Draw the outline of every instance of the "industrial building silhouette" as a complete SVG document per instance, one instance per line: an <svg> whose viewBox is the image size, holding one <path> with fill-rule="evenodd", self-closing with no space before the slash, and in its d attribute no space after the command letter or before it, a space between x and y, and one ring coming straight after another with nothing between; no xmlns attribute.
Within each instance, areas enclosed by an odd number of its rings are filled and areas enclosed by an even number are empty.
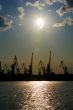
<svg viewBox="0 0 73 110"><path fill-rule="evenodd" d="M68 68L67 67L61 59L60 67L62 68L63 72L63 74L57 74L52 71L51 62L51 58L52 60L51 55L51 51L50 51L48 63L45 67L42 60L39 61L38 66L38 74L37 75L33 75L33 59L34 55L33 57L33 51L32 53L29 66L28 69L23 61L23 65L22 63L21 68L23 71L23 73L20 72L20 68L18 63L18 59L17 56L14 56L13 60L11 65L8 66L10 67L9 69L7 64L5 64L3 70L2 67L2 63L0 60L0 79L1 81L8 80L12 80L10 81L15 80L27 80L25 81L30 80L73 80L73 74L68 72Z"/></svg>

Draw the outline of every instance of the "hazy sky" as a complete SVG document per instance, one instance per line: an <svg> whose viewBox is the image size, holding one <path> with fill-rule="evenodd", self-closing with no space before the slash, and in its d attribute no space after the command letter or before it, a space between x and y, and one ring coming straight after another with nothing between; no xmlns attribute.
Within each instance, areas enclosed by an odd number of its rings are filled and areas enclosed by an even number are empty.
<svg viewBox="0 0 73 110"><path fill-rule="evenodd" d="M30 63L30 59L32 51L34 52L34 67L36 67L37 66L40 59L44 62L44 65L47 64L50 50L52 51L52 67L55 72L61 71L60 67L59 67L61 59L62 60L64 60L65 64L70 67L73 67L73 0L31 0L0 0L0 58L4 64L12 61L13 56L16 55L18 56L18 60L21 64L24 60L27 64ZM44 26L41 30L38 25L37 27L36 20L38 18L42 18L42 19L44 22Z"/></svg>

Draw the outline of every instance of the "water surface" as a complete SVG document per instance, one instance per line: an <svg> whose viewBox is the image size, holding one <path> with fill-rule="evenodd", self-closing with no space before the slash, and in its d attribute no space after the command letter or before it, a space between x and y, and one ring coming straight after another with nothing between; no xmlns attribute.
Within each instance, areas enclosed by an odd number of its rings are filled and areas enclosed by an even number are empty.
<svg viewBox="0 0 73 110"><path fill-rule="evenodd" d="M73 82L60 82L54 81L56 82L52 81L51 82L49 81L30 81L26 82L24 81L22 82L0 82L0 110L73 110Z"/></svg>

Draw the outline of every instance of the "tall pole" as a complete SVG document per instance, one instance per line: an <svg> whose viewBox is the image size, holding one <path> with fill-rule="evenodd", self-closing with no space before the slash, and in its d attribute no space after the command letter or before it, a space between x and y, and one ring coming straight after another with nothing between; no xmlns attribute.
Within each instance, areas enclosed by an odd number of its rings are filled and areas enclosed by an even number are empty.
<svg viewBox="0 0 73 110"><path fill-rule="evenodd" d="M32 51L31 62L31 67L33 67L33 53Z"/></svg>
<svg viewBox="0 0 73 110"><path fill-rule="evenodd" d="M28 71L30 75L32 75L33 63L33 53L32 51L31 61L29 66L29 70Z"/></svg>
<svg viewBox="0 0 73 110"><path fill-rule="evenodd" d="M49 62L49 69L51 66L51 52L50 50Z"/></svg>
<svg viewBox="0 0 73 110"><path fill-rule="evenodd" d="M49 60L47 66L47 74L48 76L51 72L51 52L50 50Z"/></svg>
<svg viewBox="0 0 73 110"><path fill-rule="evenodd" d="M2 69L1 61L0 62L0 73Z"/></svg>

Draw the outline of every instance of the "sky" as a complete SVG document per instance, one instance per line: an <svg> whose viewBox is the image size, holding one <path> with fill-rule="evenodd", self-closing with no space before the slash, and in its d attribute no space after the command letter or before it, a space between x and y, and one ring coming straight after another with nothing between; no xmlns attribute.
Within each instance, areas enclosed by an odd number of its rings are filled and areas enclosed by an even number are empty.
<svg viewBox="0 0 73 110"><path fill-rule="evenodd" d="M63 60L64 62L70 69L73 68L73 0L0 0L0 59L4 65L4 63L10 64L12 61L14 55L16 55L18 58L19 65L21 65L24 61L28 67L28 64L30 64L31 53L33 52L34 54L34 58L33 62L34 68L34 73L36 73L36 69L40 59L42 59L43 62L46 67L47 62L48 63L50 49L52 53L52 59L51 64L52 70L58 73L62 72L62 70L60 67L60 61ZM41 18L44 22L44 26L41 30L37 25L36 22L37 18Z"/></svg>

